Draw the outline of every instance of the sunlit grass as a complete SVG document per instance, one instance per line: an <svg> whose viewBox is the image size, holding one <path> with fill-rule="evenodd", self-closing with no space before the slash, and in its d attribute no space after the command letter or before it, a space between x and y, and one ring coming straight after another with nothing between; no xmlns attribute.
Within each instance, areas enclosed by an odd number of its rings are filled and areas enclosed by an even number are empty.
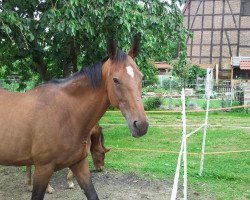
<svg viewBox="0 0 250 200"><path fill-rule="evenodd" d="M147 134L142 137L137 139L132 137L127 126L108 126L103 126L105 138L105 146L113 148L106 156L106 169L111 170L117 170L125 172L134 172L141 176L154 179L162 179L173 180L177 161L178 153L180 148L181 136L182 131L181 126L177 127L157 127L151 126ZM211 196L214 199L249 199L250 169L250 152L244 153L237 153L213 155L205 155L204 175L202 177L198 176L200 159L200 154L188 154L188 183L190 199L210 199ZM219 152L243 150L250 150L250 129L221 127L209 127L207 133L206 148L206 152ZM242 126L250 126L250 115L245 113L222 113L209 113L209 124L216 124ZM178 112L173 114L148 114L149 120L151 124L156 124L181 125L181 116ZM188 139L188 152L201 153L202 130L197 133ZM101 120L101 124L125 124L126 122L120 113L107 113ZM187 113L187 120L188 124L200 124L204 123L204 113ZM188 132L194 130L194 127L188 127ZM163 151L169 151L173 153L167 153ZM154 151L143 151L146 150L156 150ZM195 191L196 195L193 195Z"/></svg>

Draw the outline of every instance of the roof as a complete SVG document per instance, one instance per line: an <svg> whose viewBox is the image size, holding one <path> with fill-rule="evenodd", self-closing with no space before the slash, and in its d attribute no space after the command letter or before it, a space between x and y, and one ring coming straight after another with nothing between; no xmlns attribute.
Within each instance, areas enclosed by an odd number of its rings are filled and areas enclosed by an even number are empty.
<svg viewBox="0 0 250 200"><path fill-rule="evenodd" d="M246 61L240 61L240 69L243 70L250 70L250 60Z"/></svg>
<svg viewBox="0 0 250 200"><path fill-rule="evenodd" d="M172 69L172 66L163 61L159 62L156 62L154 63L156 68L159 69Z"/></svg>

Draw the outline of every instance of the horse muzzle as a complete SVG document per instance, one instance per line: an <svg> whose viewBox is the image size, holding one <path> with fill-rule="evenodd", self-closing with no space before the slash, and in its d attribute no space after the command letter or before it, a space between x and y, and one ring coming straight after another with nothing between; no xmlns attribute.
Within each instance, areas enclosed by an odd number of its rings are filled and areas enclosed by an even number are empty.
<svg viewBox="0 0 250 200"><path fill-rule="evenodd" d="M133 121L132 125L130 125L130 128L132 132L132 136L136 138L140 137L146 134L148 129L149 124L148 121L142 121L137 120Z"/></svg>

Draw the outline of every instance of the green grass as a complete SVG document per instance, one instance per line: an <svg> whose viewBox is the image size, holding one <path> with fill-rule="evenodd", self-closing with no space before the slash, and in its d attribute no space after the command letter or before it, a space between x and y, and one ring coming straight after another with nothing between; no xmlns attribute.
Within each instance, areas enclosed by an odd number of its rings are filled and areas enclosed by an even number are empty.
<svg viewBox="0 0 250 200"><path fill-rule="evenodd" d="M106 168L110 170L117 170L125 172L134 172L140 176L152 179L163 179L172 181L174 176L178 154L172 154L159 152L159 150L178 152L180 148L181 136L181 127L157 127L151 126L147 134L139 139L133 138L130 133L127 126L103 126L105 138L105 145L112 148L106 157ZM250 152L245 153L238 153L214 155L205 155L204 175L201 178L198 174L199 170L200 155L188 154L188 184L190 199L250 199L249 191L250 181ZM206 152L220 152L238 150L250 150L250 129L245 129L221 127L209 127L207 133L206 148ZM228 113L218 112L209 114L209 124L215 124L245 126L250 126L250 115L245 113ZM148 114L150 124L172 124L176 125L181 124L181 115L177 113L171 114L151 114ZM188 139L188 152L195 152L199 153L201 150L202 130ZM120 113L106 113L100 123L104 124L111 123L122 124L126 122ZM204 113L188 113L187 118L187 124L202 124L204 121ZM144 149L156 150L156 152L121 150L117 150L113 148ZM194 130L194 127L188 127L188 132Z"/></svg>

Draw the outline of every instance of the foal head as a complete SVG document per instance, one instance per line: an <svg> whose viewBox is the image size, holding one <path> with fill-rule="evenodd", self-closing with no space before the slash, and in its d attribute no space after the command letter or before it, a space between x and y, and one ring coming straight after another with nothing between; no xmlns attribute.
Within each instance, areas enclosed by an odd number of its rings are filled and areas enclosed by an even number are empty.
<svg viewBox="0 0 250 200"><path fill-rule="evenodd" d="M107 90L110 102L113 107L119 108L126 119L128 123L131 132L134 137L140 137L146 133L149 125L145 113L141 98L142 94L142 81L143 75L139 70L134 60L139 52L139 39L135 37L133 42L132 47L128 54L127 54L120 50L117 50L116 46L112 40L109 41L108 50L109 59L104 63L103 68L105 81L107 86Z"/></svg>
<svg viewBox="0 0 250 200"><path fill-rule="evenodd" d="M102 171L104 167L105 154L110 150L104 147L104 138L102 130L102 129L98 124L94 126L91 131L91 145L90 149L94 164L95 170L98 171Z"/></svg>

